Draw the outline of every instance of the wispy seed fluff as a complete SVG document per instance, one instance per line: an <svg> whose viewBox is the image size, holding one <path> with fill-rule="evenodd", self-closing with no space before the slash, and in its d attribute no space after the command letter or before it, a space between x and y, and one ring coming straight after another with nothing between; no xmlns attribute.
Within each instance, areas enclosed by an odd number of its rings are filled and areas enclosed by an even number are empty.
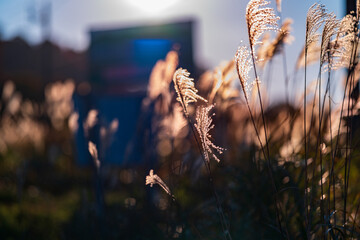
<svg viewBox="0 0 360 240"><path fill-rule="evenodd" d="M150 185L150 187L153 187L154 184L158 184L166 193L173 197L169 188L157 174L154 174L154 172L152 168L149 173L150 174L146 176L146 181L145 185Z"/></svg>
<svg viewBox="0 0 360 240"><path fill-rule="evenodd" d="M213 109L214 105L210 105L206 107L202 106L199 106L196 110L196 123L194 124L197 130L200 137L201 142L204 153L205 160L206 160L208 164L210 161L210 157L214 158L217 162L220 162L220 159L214 154L213 150L216 150L219 154L223 154L224 149L220 147L215 145L211 140L210 130L214 128L214 124L212 124L212 120L211 116L216 115L214 114L210 115L209 112Z"/></svg>
<svg viewBox="0 0 360 240"><path fill-rule="evenodd" d="M187 107L189 103L193 102L197 102L198 99L206 102L208 101L197 94L198 90L195 88L194 83L194 79L193 78L189 78L190 74L186 69L178 68L180 69L176 70L173 76L173 80L175 89L178 96L177 99L181 104L183 108L186 115L188 115Z"/></svg>
<svg viewBox="0 0 360 240"><path fill-rule="evenodd" d="M327 59L328 53L330 50L330 43L331 39L335 34L338 29L339 25L340 22L337 20L335 14L331 13L328 13L326 17L322 35L321 48L320 62L320 66L322 66Z"/></svg>
<svg viewBox="0 0 360 240"><path fill-rule="evenodd" d="M93 142L89 141L88 146L88 148L89 152L93 159L94 163L97 168L98 170L100 166L100 164L101 164L99 159L98 158L98 152L96 146Z"/></svg>
<svg viewBox="0 0 360 240"><path fill-rule="evenodd" d="M98 120L98 111L94 109L91 109L88 113L88 114L84 123L83 122L83 127L85 135L87 136L89 135L89 131L97 124Z"/></svg>
<svg viewBox="0 0 360 240"><path fill-rule="evenodd" d="M259 39L262 34L267 31L272 30L277 30L278 26L277 22L280 18L276 16L273 8L266 8L262 6L267 6L270 2L263 0L250 0L247 6L246 11L246 19L248 31L250 47L252 48L256 45L260 43Z"/></svg>
<svg viewBox="0 0 360 240"><path fill-rule="evenodd" d="M323 18L326 16L325 6L320 4L316 3L309 8L309 9L307 13L306 22L306 39L305 48L307 49L308 46L313 42L317 42L320 35L317 32L324 20Z"/></svg>
<svg viewBox="0 0 360 240"><path fill-rule="evenodd" d="M306 65L308 66L318 61L319 59L321 46L316 42L309 43L311 44L307 46L307 49L305 49L305 45L304 45L300 54L298 57L296 64L296 68L297 70L305 66L305 50L307 50L307 59Z"/></svg>
<svg viewBox="0 0 360 240"><path fill-rule="evenodd" d="M246 46L240 46L237 51L235 57L236 68L244 94L246 101L248 101L248 93L250 90L248 82L249 80L249 73L252 67L252 62L250 52Z"/></svg>
<svg viewBox="0 0 360 240"><path fill-rule="evenodd" d="M283 1L279 0L276 0L277 11L280 12L281 12L281 2Z"/></svg>
<svg viewBox="0 0 360 240"><path fill-rule="evenodd" d="M270 34L268 33L265 34L262 39L262 44L257 50L257 55L260 66L263 67L266 63L268 61L274 57L274 55L279 54L282 50L284 46L284 44L291 44L291 43L294 39L294 38L290 33L291 29L292 19L287 18L282 25L275 38L275 39L270 42Z"/></svg>
<svg viewBox="0 0 360 240"><path fill-rule="evenodd" d="M330 47L330 58L328 61L330 66L329 69L337 69L343 67L349 67L349 63L351 60L353 48L353 45L357 38L356 18L349 14L342 19L335 39L331 42Z"/></svg>

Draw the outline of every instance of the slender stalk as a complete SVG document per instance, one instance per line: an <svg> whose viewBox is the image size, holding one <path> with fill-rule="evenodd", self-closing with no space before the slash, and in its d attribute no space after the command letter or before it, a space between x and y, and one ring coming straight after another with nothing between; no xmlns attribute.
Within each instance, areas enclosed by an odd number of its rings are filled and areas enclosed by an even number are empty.
<svg viewBox="0 0 360 240"><path fill-rule="evenodd" d="M322 179L323 173L322 153L322 149L319 149L320 161L320 179L321 197L320 205L321 219L320 223L321 222L325 220L324 215L324 208L323 203L324 205L323 193L324 195L323 187L323 183ZM322 135L321 134L321 125L322 121L321 106L321 74L320 72L319 84L319 98L318 102L319 106L318 113L319 120L318 139L318 144L321 144ZM322 232L324 239L325 237L325 223L321 225L323 230ZM320 71L321 71L321 65L320 67ZM315 162L316 164L316 160L315 158Z"/></svg>
<svg viewBox="0 0 360 240"><path fill-rule="evenodd" d="M328 97L329 113L329 121L330 139L330 157L329 161L331 161L332 163L329 163L329 167L331 166L332 169L333 164L332 154L333 150L332 134L331 113L331 95L330 88L331 70L329 66L328 68L328 77L325 95L324 96L324 104L325 106L325 101L326 93L328 93ZM328 196L328 212L327 212L330 222L330 214L331 196L330 198L331 190L331 184L332 180L329 176ZM328 51L328 59L330 59L330 54ZM330 169L329 171L331 171Z"/></svg>
<svg viewBox="0 0 360 240"><path fill-rule="evenodd" d="M278 193L277 189L273 175L270 158L269 147L267 132L266 123L264 113L262 100L260 90L258 75L256 70L255 59L254 55L253 46L250 46L251 52L251 56L254 69L256 85L257 85L257 89L259 100L261 112L262 119L264 128L265 140L267 155L267 163L269 172L270 180L271 180L274 193L275 208L276 216L279 226L281 232L283 235L283 231L279 214L279 209L277 208L281 206L278 205L277 195Z"/></svg>
<svg viewBox="0 0 360 240"><path fill-rule="evenodd" d="M267 81L267 91L270 92L271 92L272 76L272 64L273 66L272 58L268 61L270 62L266 65L268 66L267 78L266 83Z"/></svg>
<svg viewBox="0 0 360 240"><path fill-rule="evenodd" d="M330 90L331 84L328 84L328 88L329 96L328 94L329 113L329 119L330 139L330 151L331 163L331 167L330 172L333 172L335 159L333 155L333 147L332 128L331 108L331 88ZM333 182L333 211L335 214L336 209L335 188L335 177L336 176L332 175L333 178L332 179L330 174L329 176L329 180L328 199L328 206L329 210L328 214L330 218L330 207L331 201L330 197L331 181ZM334 214L334 225L336 225L336 215ZM330 83L330 70L329 73L329 77L328 75L329 80L328 80Z"/></svg>
<svg viewBox="0 0 360 240"><path fill-rule="evenodd" d="M282 52L283 68L284 74L285 90L285 94L286 104L289 105L289 85L287 69L286 53L284 49L285 47L285 43L281 52ZM278 14L280 21L281 26L283 24L281 11L278 11Z"/></svg>
<svg viewBox="0 0 360 240"><path fill-rule="evenodd" d="M194 137L197 144L197 146L201 154L204 163L208 172L209 180L213 193L216 203L222 229L226 239L228 239L232 240L231 234L230 233L228 224L226 223L226 219L217 193L215 187L211 170L210 165L210 163L206 161L200 142L196 134L196 132L194 128L194 124L193 124L189 115L186 108L183 108L184 112L189 124ZM184 101L182 94L180 94L181 100Z"/></svg>
<svg viewBox="0 0 360 240"><path fill-rule="evenodd" d="M304 75L305 73L304 80L304 118L303 122L304 126L304 142L305 162L305 196L304 194L305 200L305 208L306 212L305 219L305 223L307 231L307 238L310 239L309 219L308 202L308 175L307 156L307 139L306 120L307 122L306 115L306 98L307 92L306 94L307 80L307 46L305 46L305 56ZM308 42L306 38L305 43Z"/></svg>
<svg viewBox="0 0 360 240"><path fill-rule="evenodd" d="M223 210L215 187L212 173L210 165L210 163L206 161L200 142L196 134L193 123L192 122L188 115L187 114L187 118L198 147L205 165L208 172L209 180L209 181L211 185L214 197L216 201L217 208L220 220L221 225L223 229L224 234L226 238L231 240L232 238L230 233L228 224L226 222L226 218L223 212Z"/></svg>
<svg viewBox="0 0 360 240"><path fill-rule="evenodd" d="M343 217L343 223L345 227L346 221L346 217L347 201L348 185L349 175L350 165L351 145L351 136L349 122L346 125L346 130L347 128L346 134L345 155L345 160L344 177L344 181L345 189L344 196ZM348 91L348 95L347 112L348 121L352 122L352 115L349 116L350 112L351 96L353 77L353 75L351 75L350 80Z"/></svg>

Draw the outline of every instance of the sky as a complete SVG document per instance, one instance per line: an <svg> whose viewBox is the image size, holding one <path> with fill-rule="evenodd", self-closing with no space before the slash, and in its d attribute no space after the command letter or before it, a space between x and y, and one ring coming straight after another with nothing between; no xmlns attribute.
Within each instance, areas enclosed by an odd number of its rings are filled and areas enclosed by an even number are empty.
<svg viewBox="0 0 360 240"><path fill-rule="evenodd" d="M77 50L85 50L89 43L89 29L102 27L111 28L125 27L163 22L168 23L190 18L196 20L194 35L194 57L197 65L206 68L215 68L221 61L232 59L241 40L246 41L247 37L245 18L245 10L248 0L0 0L0 31L3 38L10 39L18 35L26 37L32 43L37 43L41 41L41 32L38 22L29 20L30 13L51 1L51 39L62 47ZM304 42L305 22L307 10L315 2L312 0L282 0L282 19L289 17L293 19L293 33L295 40L286 50L288 56L288 66L292 69ZM328 10L334 12L339 18L344 16L345 10L345 0L324 0L320 2L325 5ZM275 0L270 5L275 8Z"/></svg>

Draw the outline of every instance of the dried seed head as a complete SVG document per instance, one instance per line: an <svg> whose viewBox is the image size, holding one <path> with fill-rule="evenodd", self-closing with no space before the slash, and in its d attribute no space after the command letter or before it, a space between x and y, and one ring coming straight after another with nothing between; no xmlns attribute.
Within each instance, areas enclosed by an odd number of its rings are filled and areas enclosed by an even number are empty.
<svg viewBox="0 0 360 240"><path fill-rule="evenodd" d="M257 54L259 61L261 58L260 65L263 67L266 63L269 60L275 55L280 53L284 45L285 44L289 44L293 41L294 37L290 35L292 20L292 19L287 18L282 25L276 36L274 40L270 42L269 40L270 36L269 34L265 34L262 40L262 45L258 49Z"/></svg>
<svg viewBox="0 0 360 240"><path fill-rule="evenodd" d="M88 114L85 121L83 125L84 131L86 136L88 136L90 129L92 129L96 124L98 120L97 118L98 114L98 111L94 109L91 109L88 113Z"/></svg>
<svg viewBox="0 0 360 240"><path fill-rule="evenodd" d="M279 0L276 0L277 11L280 12L281 12L281 2L283 1Z"/></svg>
<svg viewBox="0 0 360 240"><path fill-rule="evenodd" d="M214 69L212 76L213 79L211 91L208 98L209 103L213 103L216 95L222 99L222 100L226 100L231 98L235 96L237 96L237 92L238 91L233 88L232 87L232 83L236 78L236 74L234 70L234 65L235 63L233 59L227 62L224 62Z"/></svg>
<svg viewBox="0 0 360 240"><path fill-rule="evenodd" d="M98 158L98 152L96 146L93 142L89 141L88 145L88 149L90 154L92 157L96 167L97 167L98 170L100 166L100 164L101 164L99 159Z"/></svg>
<svg viewBox="0 0 360 240"><path fill-rule="evenodd" d="M2 100L7 101L8 101L15 92L15 85L12 81L8 81L4 84L3 89L2 96Z"/></svg>
<svg viewBox="0 0 360 240"><path fill-rule="evenodd" d="M310 44L307 48L307 63L306 61L307 66L316 62L319 60L320 52L320 47L317 42L317 41L311 43ZM296 68L297 70L305 66L305 44L297 60L296 64Z"/></svg>
<svg viewBox="0 0 360 240"><path fill-rule="evenodd" d="M331 39L335 34L338 28L340 23L336 18L335 14L331 13L328 13L325 18L325 22L322 35L321 47L320 62L320 66L322 66L327 59L328 53L330 49L330 41Z"/></svg>
<svg viewBox="0 0 360 240"><path fill-rule="evenodd" d="M193 102L197 102L198 99L206 102L208 101L197 94L198 90L196 89L194 85L193 78L189 78L190 73L185 69L179 68L180 69L176 70L173 76L173 80L175 89L178 96L177 99L181 104L183 108L186 115L188 115L187 107L189 103Z"/></svg>
<svg viewBox="0 0 360 240"><path fill-rule="evenodd" d="M209 131L214 128L214 124L212 124L212 120L211 116L215 114L209 115L209 112L213 109L214 105L210 105L206 107L202 106L199 106L196 111L196 123L194 124L199 134L204 154L205 159L209 164L210 160L210 157L214 158L217 162L220 162L220 160L213 152L214 148L219 154L223 154L224 149L212 143L211 138Z"/></svg>
<svg viewBox="0 0 360 240"><path fill-rule="evenodd" d="M268 32L264 34L261 40L262 43L257 49L256 55L257 59L257 63L260 67L264 67L268 59L268 52L272 44L271 39L270 41L271 36L269 32Z"/></svg>
<svg viewBox="0 0 360 240"><path fill-rule="evenodd" d="M335 70L342 67L348 67L352 57L353 45L356 40L357 36L356 21L357 21L355 17L349 14L340 21L338 32L337 30L336 38L330 42L329 51L330 59L325 59L329 65L329 69Z"/></svg>
<svg viewBox="0 0 360 240"><path fill-rule="evenodd" d="M162 60L157 61L151 72L147 91L148 98L152 100L156 99L160 94L167 94L169 90L169 85L171 82L173 74L175 71L178 64L178 55L176 51L170 51L167 55L165 60L166 61Z"/></svg>
<svg viewBox="0 0 360 240"><path fill-rule="evenodd" d="M249 73L252 67L252 64L250 52L247 48L246 46L240 46L237 51L235 57L236 68L241 85L242 88L245 96L245 98L248 102L248 92L250 91L248 83L249 77Z"/></svg>
<svg viewBox="0 0 360 240"><path fill-rule="evenodd" d="M74 133L78 130L78 124L79 114L77 112L73 112L69 117L68 122L68 126L71 132Z"/></svg>
<svg viewBox="0 0 360 240"><path fill-rule="evenodd" d="M265 32L271 30L278 30L278 26L277 22L280 18L276 16L273 8L266 8L262 6L267 6L270 2L263 0L250 0L247 5L246 12L246 19L248 31L250 47L252 48L256 45L260 43L259 40L260 36Z"/></svg>
<svg viewBox="0 0 360 240"><path fill-rule="evenodd" d="M150 187L153 187L154 184L158 184L166 193L173 197L169 188L168 187L158 175L153 173L155 172L153 170L152 168L149 173L150 174L146 176L146 181L145 185L150 185Z"/></svg>
<svg viewBox="0 0 360 240"><path fill-rule="evenodd" d="M317 42L319 37L319 35L317 32L324 20L323 18L326 16L326 13L324 5L316 3L315 2L309 9L307 13L306 24L306 38L305 49L313 42Z"/></svg>

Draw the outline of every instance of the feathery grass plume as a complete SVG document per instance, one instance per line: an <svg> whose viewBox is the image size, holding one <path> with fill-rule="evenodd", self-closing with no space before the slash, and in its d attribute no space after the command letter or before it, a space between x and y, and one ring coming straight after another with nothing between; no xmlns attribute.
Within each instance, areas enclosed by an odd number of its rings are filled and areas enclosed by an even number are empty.
<svg viewBox="0 0 360 240"><path fill-rule="evenodd" d="M236 68L244 94L246 101L248 101L248 93L250 90L248 82L249 78L249 73L252 67L252 63L251 56L250 52L246 46L240 46L237 51L235 57Z"/></svg>
<svg viewBox="0 0 360 240"><path fill-rule="evenodd" d="M199 106L196 110L196 122L194 125L196 128L200 137L201 142L203 150L205 160L206 160L208 164L210 161L210 157L212 157L218 162L220 162L220 160L213 152L213 150L216 150L219 154L223 154L224 148L217 146L210 140L211 138L209 131L214 128L214 124L212 124L213 121L211 117L211 116L216 115L214 113L211 115L209 113L214 107L214 105L210 105L206 107L202 106Z"/></svg>
<svg viewBox="0 0 360 240"><path fill-rule="evenodd" d="M88 150L93 159L94 162L96 167L98 168L96 169L99 169L101 164L99 159L98 158L98 152L96 146L93 142L89 141L88 146Z"/></svg>
<svg viewBox="0 0 360 240"><path fill-rule="evenodd" d="M3 87L2 96L2 100L7 101L8 101L15 92L15 88L16 88L14 83L12 81L9 81L5 82L5 83Z"/></svg>
<svg viewBox="0 0 360 240"><path fill-rule="evenodd" d="M178 64L178 55L176 51L169 51L165 59L165 62L164 60L160 60L156 62L155 66L153 68L149 79L149 83L148 87L147 92L148 97L152 100L156 99L160 94L165 92L168 91L169 85L172 79L173 74L175 71Z"/></svg>
<svg viewBox="0 0 360 240"><path fill-rule="evenodd" d="M256 57L258 65L262 68L264 67L268 59L268 48L269 50L271 43L272 45L272 41L270 40L271 36L269 32L268 32L264 34L261 40L262 44L257 48Z"/></svg>
<svg viewBox="0 0 360 240"><path fill-rule="evenodd" d="M208 98L209 103L213 103L214 101L215 96L217 95L223 100L229 99L229 98L237 96L237 92L235 89L231 88L232 81L236 78L236 75L234 69L234 61L232 58L232 60L225 62L221 64L218 67L217 66L213 72L213 81L211 91Z"/></svg>
<svg viewBox="0 0 360 240"><path fill-rule="evenodd" d="M145 185L150 185L150 187L153 187L154 184L158 184L167 194L174 198L169 188L157 174L154 174L154 172L152 168L149 173L150 174L146 176L146 181Z"/></svg>
<svg viewBox="0 0 360 240"><path fill-rule="evenodd" d="M272 30L277 30L278 26L277 22L280 18L275 15L274 9L272 8L262 7L267 6L270 2L263 0L250 0L247 5L246 12L246 19L250 46L252 49L256 45L260 43L259 39L262 34L267 31Z"/></svg>
<svg viewBox="0 0 360 240"><path fill-rule="evenodd" d="M321 26L324 20L323 18L327 15L326 14L325 6L321 4L315 3L309 8L309 9L307 13L306 22L306 37L305 48L309 48L307 47L313 42L317 42L320 35L317 32L318 30Z"/></svg>
<svg viewBox="0 0 360 240"><path fill-rule="evenodd" d="M281 2L283 1L279 0L276 0L277 11L280 12L281 12Z"/></svg>
<svg viewBox="0 0 360 240"><path fill-rule="evenodd" d="M320 49L321 49L316 40L315 42L311 42L307 47L307 60L306 65L308 66L318 61L319 59L320 53ZM305 65L305 46L306 48L305 44L301 52L298 57L296 64L296 70L300 70L299 69L304 67Z"/></svg>
<svg viewBox="0 0 360 240"><path fill-rule="evenodd" d="M336 18L335 14L333 13L328 13L325 18L324 20L325 22L322 34L321 46L320 61L320 66L321 68L327 59L328 53L330 50L330 43L331 39L335 34L339 26L339 22Z"/></svg>
<svg viewBox="0 0 360 240"><path fill-rule="evenodd" d="M270 42L269 39L270 34L265 34L262 40L262 44L259 48L257 52L258 62L261 58L260 64L261 62L261 66L264 66L266 63L268 61L275 55L280 53L285 43L286 44L291 44L291 43L294 39L294 37L290 35L292 21L293 20L288 18L284 20L284 21L274 40Z"/></svg>
<svg viewBox="0 0 360 240"><path fill-rule="evenodd" d="M279 30L276 37L272 43L273 48L269 50L271 50L269 55L272 56L280 52L284 44L290 44L293 42L294 38L291 34L290 36L291 29L292 31L291 25L293 22L293 20L289 18L286 18L283 23Z"/></svg>
<svg viewBox="0 0 360 240"><path fill-rule="evenodd" d="M335 70L342 67L349 67L349 63L351 60L354 41L354 35L356 39L358 38L354 31L355 31L356 22L356 18L350 14L347 14L341 21L339 25L339 29L335 39L331 41L330 46L330 59L327 59L331 69Z"/></svg>
<svg viewBox="0 0 360 240"><path fill-rule="evenodd" d="M64 82L58 82L52 83L47 85L45 89L46 111L49 117L54 128L61 130L64 126L65 121L72 111L73 107L72 96L75 90L75 84L73 80L69 79Z"/></svg>
<svg viewBox="0 0 360 240"><path fill-rule="evenodd" d="M78 124L79 114L77 112L73 112L69 117L68 122L68 126L71 132L74 133L78 130Z"/></svg>
<svg viewBox="0 0 360 240"><path fill-rule="evenodd" d="M165 117L162 123L169 132L168 131L170 138L175 138L182 134L182 137L185 137L188 131L188 127L187 122L182 112L182 108L179 103L176 103L173 107L173 109L172 114Z"/></svg>
<svg viewBox="0 0 360 240"><path fill-rule="evenodd" d="M98 111L94 109L91 109L88 113L88 114L84 123L83 124L84 131L86 136L88 136L90 129L94 127L96 124L98 120L97 118L98 114Z"/></svg>
<svg viewBox="0 0 360 240"><path fill-rule="evenodd" d="M186 69L178 68L175 72L173 76L173 80L175 89L178 96L177 99L181 104L183 108L186 115L188 115L188 111L187 108L189 103L193 102L197 102L198 99L207 102L207 100L197 94L198 90L196 89L194 85L193 78L189 78L190 74Z"/></svg>

